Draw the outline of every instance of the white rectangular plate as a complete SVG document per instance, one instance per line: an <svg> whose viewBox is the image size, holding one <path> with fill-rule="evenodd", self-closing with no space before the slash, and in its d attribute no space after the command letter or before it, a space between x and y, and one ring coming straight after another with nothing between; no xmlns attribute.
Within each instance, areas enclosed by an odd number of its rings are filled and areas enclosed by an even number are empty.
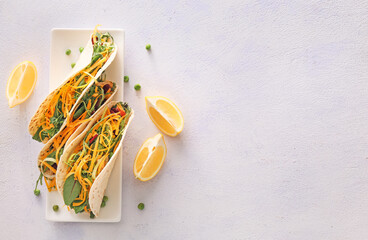
<svg viewBox="0 0 368 240"><path fill-rule="evenodd" d="M63 201L62 197L56 191L47 193L46 198L46 219L51 221L70 222L119 222L121 218L122 192L122 152L120 151L108 184L105 195L109 197L106 206L100 210L100 217L91 219L87 213L77 214L68 210ZM49 88L50 92L59 86L71 71L71 63L76 62L80 54L79 48L84 47L93 31L93 29L53 29L51 33L50 75L49 84ZM116 83L118 87L118 92L113 99L123 101L124 53L125 34L123 29L102 29L101 27L100 32L109 32L113 37L118 48L117 54L111 65L107 68L106 73L107 79ZM55 204L59 205L59 212L54 212L52 208ZM66 49L71 49L71 53L69 56L65 54Z"/></svg>

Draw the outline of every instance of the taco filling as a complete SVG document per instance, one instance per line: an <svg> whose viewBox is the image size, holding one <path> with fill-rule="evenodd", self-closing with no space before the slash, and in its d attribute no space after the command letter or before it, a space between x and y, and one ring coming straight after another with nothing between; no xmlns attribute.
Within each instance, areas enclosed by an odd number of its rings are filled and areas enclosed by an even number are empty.
<svg viewBox="0 0 368 240"><path fill-rule="evenodd" d="M65 161L67 167L65 181L63 187L63 197L65 204L75 211L75 213L86 212L93 214L89 204L89 192L93 183L109 162L120 143L132 112L131 108L125 103L118 102L111 107L106 107L103 113L92 127L87 131L85 136L70 155Z"/></svg>
<svg viewBox="0 0 368 240"><path fill-rule="evenodd" d="M63 124L69 113L84 90L95 77L98 71L102 68L109 58L115 48L114 42L112 36L108 33L100 34L96 28L92 35L93 53L90 64L81 71L68 80L68 82L58 89L44 107L45 110L36 118L41 120L36 129L37 129L32 138L40 142L46 141L54 136L59 131ZM83 110L80 110L79 114L82 114Z"/></svg>
<svg viewBox="0 0 368 240"><path fill-rule="evenodd" d="M104 80L105 76L103 74L88 90L83 96L77 106L71 114L66 127L62 131L58 133L56 137L52 139L52 143L48 146L46 150L41 152L38 162L38 166L41 173L41 177L43 176L47 187L49 191L56 190L56 182L55 175L60 158L63 153L66 142L82 123L86 122L91 120L91 116L112 96L116 89L115 83Z"/></svg>

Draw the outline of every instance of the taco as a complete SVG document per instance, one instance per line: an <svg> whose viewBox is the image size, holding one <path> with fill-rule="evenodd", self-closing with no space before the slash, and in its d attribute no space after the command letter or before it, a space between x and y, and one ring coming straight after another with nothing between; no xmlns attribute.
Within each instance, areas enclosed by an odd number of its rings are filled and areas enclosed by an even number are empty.
<svg viewBox="0 0 368 240"><path fill-rule="evenodd" d="M108 81L104 79L105 75L103 74L88 90L81 98L78 104L74 109L69 118L67 119L66 126L49 141L46 144L41 151L38 157L38 164L41 174L39 178L43 176L47 187L49 191L56 190L56 183L55 176L59 161L65 148L67 148L71 140L77 135L82 132L90 120L92 120L97 113L99 108L103 108L113 97L117 91L117 87L115 83Z"/></svg>
<svg viewBox="0 0 368 240"><path fill-rule="evenodd" d="M29 126L29 132L35 140L45 143L58 133L66 125L66 121L70 116L70 114L83 96L93 84L94 80L98 79L102 73L112 62L116 55L117 49L112 36L108 33L102 33L98 32L96 27L72 72L66 79L62 85L49 94L40 106L31 120Z"/></svg>
<svg viewBox="0 0 368 240"><path fill-rule="evenodd" d="M56 183L58 191L62 196L65 204L76 213L86 212L92 215L98 216L110 175L113 169L116 159L121 148L126 131L134 115L133 110L125 103L113 101L109 103L103 108L100 109L92 121L88 123L83 132L74 138L65 150L60 160L56 173Z"/></svg>

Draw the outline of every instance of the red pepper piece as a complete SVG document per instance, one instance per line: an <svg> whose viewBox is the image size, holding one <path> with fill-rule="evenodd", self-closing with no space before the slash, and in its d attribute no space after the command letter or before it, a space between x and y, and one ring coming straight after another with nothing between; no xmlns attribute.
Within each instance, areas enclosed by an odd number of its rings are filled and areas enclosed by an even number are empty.
<svg viewBox="0 0 368 240"><path fill-rule="evenodd" d="M89 145L91 145L98 136L98 134L95 134L89 141Z"/></svg>
<svg viewBox="0 0 368 240"><path fill-rule="evenodd" d="M119 111L121 116L124 117L126 113L125 112L122 108L121 110L118 106L118 111Z"/></svg>

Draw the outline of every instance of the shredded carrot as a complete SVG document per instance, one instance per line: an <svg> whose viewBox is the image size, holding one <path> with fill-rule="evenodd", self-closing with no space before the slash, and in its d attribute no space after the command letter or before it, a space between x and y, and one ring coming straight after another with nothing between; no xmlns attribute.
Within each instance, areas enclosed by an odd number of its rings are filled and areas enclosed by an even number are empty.
<svg viewBox="0 0 368 240"><path fill-rule="evenodd" d="M47 166L45 167L47 167L54 173L56 173L56 170L45 161L43 161L42 164L45 165Z"/></svg>
<svg viewBox="0 0 368 240"><path fill-rule="evenodd" d="M92 105L91 100L90 98L87 105L87 106L88 111L91 107L91 103Z"/></svg>
<svg viewBox="0 0 368 240"><path fill-rule="evenodd" d="M50 193L51 191L51 190L49 186L48 182L45 176L44 175L44 180L47 188Z"/></svg>

